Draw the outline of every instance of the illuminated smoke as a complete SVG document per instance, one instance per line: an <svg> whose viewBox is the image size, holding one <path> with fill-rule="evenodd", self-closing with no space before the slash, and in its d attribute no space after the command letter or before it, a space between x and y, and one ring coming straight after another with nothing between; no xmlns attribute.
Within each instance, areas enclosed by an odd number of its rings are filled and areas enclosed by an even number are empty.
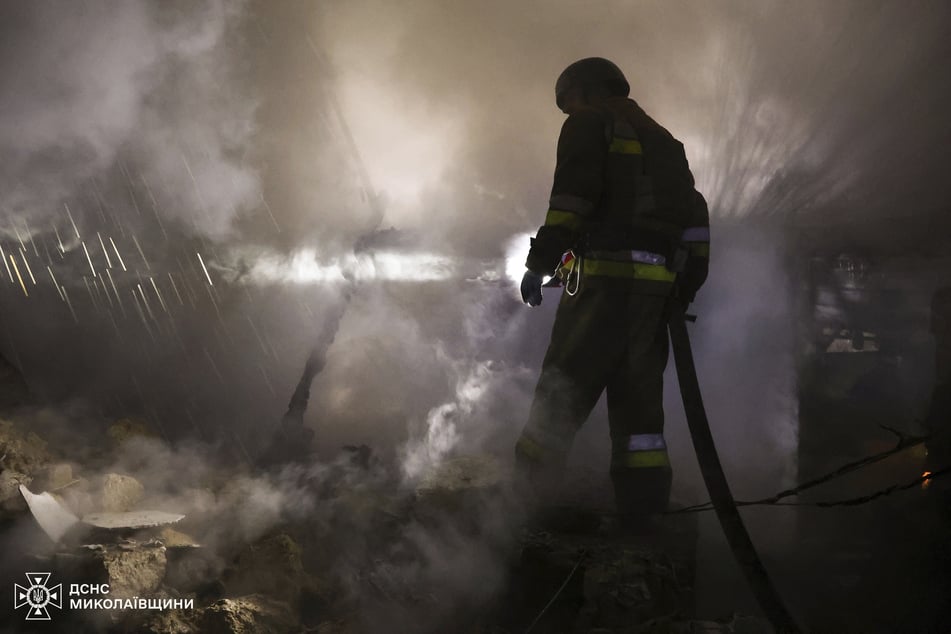
<svg viewBox="0 0 951 634"><path fill-rule="evenodd" d="M525 262L527 258L532 234L524 233L513 237L508 243L505 251L504 268L505 277L513 283L518 284L525 272Z"/></svg>
<svg viewBox="0 0 951 634"><path fill-rule="evenodd" d="M424 434L418 439L411 439L404 449L403 471L406 476L413 480L426 470L438 464L457 447L464 437L464 428L465 424L486 392L493 377L493 370L490 362L483 362L474 364L466 377L457 384L454 400L435 407L427 414Z"/></svg>
<svg viewBox="0 0 951 634"><path fill-rule="evenodd" d="M316 249L301 249L287 256L272 254L257 256L253 261L245 279L254 283L311 284L326 282L335 283L347 281L398 281L419 282L445 280L453 276L456 267L451 259L433 254L417 253L378 252L370 254L352 254L320 260Z"/></svg>

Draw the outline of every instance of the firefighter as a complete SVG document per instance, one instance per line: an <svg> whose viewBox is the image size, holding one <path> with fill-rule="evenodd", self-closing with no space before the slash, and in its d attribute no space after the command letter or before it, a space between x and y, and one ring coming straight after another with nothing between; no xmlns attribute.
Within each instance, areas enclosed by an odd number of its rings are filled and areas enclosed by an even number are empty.
<svg viewBox="0 0 951 634"><path fill-rule="evenodd" d="M929 433L933 438L928 443L929 465L932 470L951 466L951 287L945 287L937 290L933 296L931 310L931 331L935 339L936 348L935 363L935 385L932 396L927 422Z"/></svg>
<svg viewBox="0 0 951 634"><path fill-rule="evenodd" d="M612 454L610 472L621 522L639 523L645 516L665 510L670 495L671 471L663 430L662 381L669 354L666 321L667 303L675 293L688 304L707 277L709 250L709 222L706 200L696 190L682 144L629 97L629 83L617 65L603 58L585 58L568 66L555 83L556 105L567 115L557 144L557 160L547 216L532 242L521 287L522 300L533 307L542 303L542 285L548 276L559 275L565 284L526 426L516 444L516 465L530 484L537 503L544 504L555 493L574 436L606 389Z"/></svg>

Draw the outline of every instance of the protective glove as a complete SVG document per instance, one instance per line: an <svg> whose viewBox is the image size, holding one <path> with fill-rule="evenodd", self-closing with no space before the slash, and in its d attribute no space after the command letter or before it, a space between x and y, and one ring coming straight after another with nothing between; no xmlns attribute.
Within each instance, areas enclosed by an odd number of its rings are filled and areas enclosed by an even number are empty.
<svg viewBox="0 0 951 634"><path fill-rule="evenodd" d="M708 272L708 262L706 258L691 257L688 260L685 271L680 274L678 282L678 295L686 306L693 302L697 293L703 285L707 278Z"/></svg>
<svg viewBox="0 0 951 634"><path fill-rule="evenodd" d="M529 305L534 307L542 304L542 292L543 276L535 273L528 269L524 275L520 286L521 296L524 302Z"/></svg>

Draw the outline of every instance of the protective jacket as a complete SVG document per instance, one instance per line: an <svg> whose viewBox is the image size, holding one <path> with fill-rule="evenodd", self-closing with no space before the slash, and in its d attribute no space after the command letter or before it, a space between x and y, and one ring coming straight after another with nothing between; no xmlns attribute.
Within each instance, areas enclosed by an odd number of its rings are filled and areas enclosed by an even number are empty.
<svg viewBox="0 0 951 634"><path fill-rule="evenodd" d="M543 275L555 272L564 253L570 250L581 259L575 265L582 278L598 286L606 278L629 280L639 293L658 295L669 295L678 272L683 273L682 286L689 293L696 292L706 278L709 253L709 221L706 203L695 187L682 144L628 98L611 98L567 117L559 137L554 181L545 222L533 240L526 267Z"/></svg>
<svg viewBox="0 0 951 634"><path fill-rule="evenodd" d="M575 434L606 389L612 450L610 471L621 515L658 512L667 505L671 474L663 431L663 375L667 360L666 303L675 288L691 298L706 278L709 253L708 211L705 201L695 189L682 144L628 98L610 98L568 116L558 142L556 171L545 223L534 237L526 265L535 274L553 274L565 260L566 291L561 299L527 423L516 446L517 461L538 489L555 489Z"/></svg>

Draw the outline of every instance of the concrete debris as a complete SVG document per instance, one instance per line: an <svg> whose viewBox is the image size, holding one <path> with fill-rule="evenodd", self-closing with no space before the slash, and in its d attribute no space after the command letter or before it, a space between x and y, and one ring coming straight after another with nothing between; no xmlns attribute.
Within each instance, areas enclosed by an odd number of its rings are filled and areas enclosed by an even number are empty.
<svg viewBox="0 0 951 634"><path fill-rule="evenodd" d="M201 547L193 538L186 534L168 527L166 527L159 532L157 539L161 540L168 549L175 548L184 548L188 549Z"/></svg>
<svg viewBox="0 0 951 634"><path fill-rule="evenodd" d="M37 522L47 535L55 542L60 542L69 532L96 529L121 533L169 525L180 521L186 516L161 511L143 510L115 513L104 512L84 515L81 520L68 510L60 499L49 493L33 494L25 485L19 484L18 489Z"/></svg>
<svg viewBox="0 0 951 634"><path fill-rule="evenodd" d="M642 537L624 534L603 514L583 506L570 505L529 524L519 524L517 504L509 506L512 473L494 457L478 455L452 457L423 475L411 491L373 477L372 454L365 448L354 448L352 460L306 481L323 516L275 517L276 528L252 542L234 540L239 535L199 532L218 547L209 549L181 530L204 531L205 522L221 522L220 517L196 517L187 528L179 530L185 515L135 508L145 497L144 483L124 474L110 473L98 478L77 478L78 464L32 459L30 471L5 468L0 474L0 496L25 500L41 528L59 545L53 555L36 555L57 577L109 584L111 598L164 597L193 599L194 609L110 615L112 631L232 634L302 632L337 634L376 631L402 614L407 631L455 631L484 634L523 630L546 608L534 631L659 633L756 634L755 623L736 619L729 623L691 621L695 528L693 516ZM483 573L503 582L470 599L426 568L455 563L429 560L435 536L467 544L475 540L493 556L492 568ZM187 489L176 498L191 509L211 509L235 474L222 468L219 482L206 489ZM120 444L148 431L132 421L119 421L109 433ZM37 495L27 489L29 482L45 485L48 491ZM45 448L22 435L23 447ZM504 528L485 518L507 517Z"/></svg>
<svg viewBox="0 0 951 634"><path fill-rule="evenodd" d="M8 469L0 472L0 512L7 514L13 514L25 510L25 506L19 494L19 488L32 483L32 477L26 474Z"/></svg>
<svg viewBox="0 0 951 634"><path fill-rule="evenodd" d="M201 634L201 629L200 619L203 614L199 611L165 610L153 616L139 627L140 631L150 634Z"/></svg>
<svg viewBox="0 0 951 634"><path fill-rule="evenodd" d="M137 480L130 476L113 473L108 473L103 478L101 492L101 508L107 512L118 513L132 510L144 495L144 486Z"/></svg>
<svg viewBox="0 0 951 634"><path fill-rule="evenodd" d="M86 578L98 580L109 584L111 598L125 598L151 596L158 590L165 576L166 568L166 549L160 541L137 542L133 540L124 540L114 544L104 544L86 545L81 548L88 554Z"/></svg>
<svg viewBox="0 0 951 634"><path fill-rule="evenodd" d="M47 443L33 432L24 432L19 429L10 421L0 420L0 464L0 469L16 471L30 475L36 474L51 461L51 456L47 449Z"/></svg>
<svg viewBox="0 0 951 634"><path fill-rule="evenodd" d="M559 519L558 524L572 527L572 533L546 528L523 534L521 557L510 573L507 591L501 601L501 619L508 627L523 628L544 611L543 617L537 624L538 631L591 632L695 632L690 629L676 629L675 624L688 623L694 602L695 546L697 534L696 517L684 517L660 521L650 530L634 536L603 518L601 522L566 522ZM650 625L659 615L664 615L662 625Z"/></svg>
<svg viewBox="0 0 951 634"><path fill-rule="evenodd" d="M304 572L301 557L302 552L299 544L284 532L268 536L246 547L238 556L232 569L224 580L227 595L237 596L256 593L263 594L294 604L298 601L304 581Z"/></svg>
<svg viewBox="0 0 951 634"><path fill-rule="evenodd" d="M204 610L199 621L200 631L209 634L281 634L300 631L297 620L288 604L260 594L255 594L236 598L221 599Z"/></svg>
<svg viewBox="0 0 951 634"><path fill-rule="evenodd" d="M179 547L166 545L166 554L167 564L164 585L181 593L192 593L216 597L221 596L223 589L220 579L223 567L223 563L217 555L210 549L199 547Z"/></svg>
<svg viewBox="0 0 951 634"><path fill-rule="evenodd" d="M114 531L132 531L174 524L184 519L184 515L151 510L138 510L134 511L109 513L110 512L88 514L81 519L84 523L96 528Z"/></svg>
<svg viewBox="0 0 951 634"><path fill-rule="evenodd" d="M423 475L416 489L417 495L422 496L445 493L449 494L476 489L490 489L500 486L509 479L510 474L495 457L488 455L465 455L447 459Z"/></svg>
<svg viewBox="0 0 951 634"><path fill-rule="evenodd" d="M652 615L684 612L692 599L692 579L687 577L687 570L669 557L667 553L658 549L626 549L612 550L611 558L600 558L590 566L585 577L586 609L599 624L619 627L626 623L648 621Z"/></svg>
<svg viewBox="0 0 951 634"><path fill-rule="evenodd" d="M44 486L43 487L46 491L53 492L59 491L78 482L78 479L74 478L73 473L73 468L71 464L59 462L48 465L45 470Z"/></svg>
<svg viewBox="0 0 951 634"><path fill-rule="evenodd" d="M497 459L488 455L468 455L454 457L443 462L423 475L415 490L418 509L424 513L429 511L451 513L465 512L469 513L478 506L477 502L488 497L495 498L504 490L511 478L509 470L503 467Z"/></svg>

